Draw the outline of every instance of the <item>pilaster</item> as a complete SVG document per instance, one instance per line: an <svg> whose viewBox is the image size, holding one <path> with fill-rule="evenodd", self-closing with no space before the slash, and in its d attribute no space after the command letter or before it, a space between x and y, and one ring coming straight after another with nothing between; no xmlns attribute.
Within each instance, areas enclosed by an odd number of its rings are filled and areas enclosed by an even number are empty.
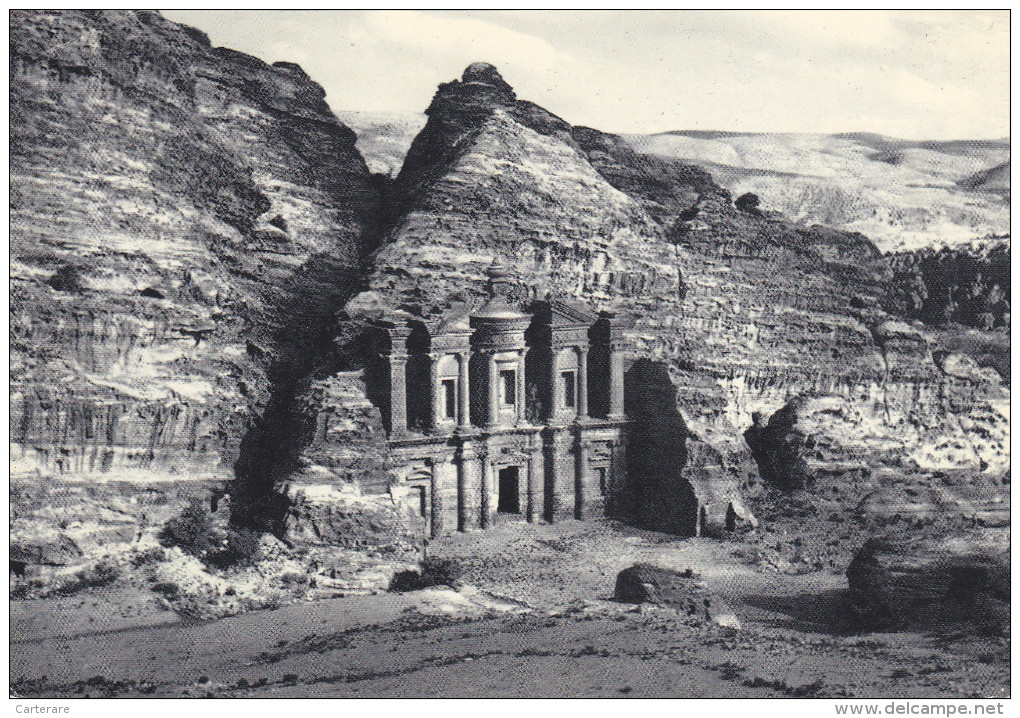
<svg viewBox="0 0 1020 718"><path fill-rule="evenodd" d="M543 511L544 495L542 477L542 438L540 433L536 432L531 438L530 454L528 464L526 518L528 522L535 522L541 515Z"/></svg>
<svg viewBox="0 0 1020 718"><path fill-rule="evenodd" d="M577 421L584 421L588 416L588 397L587 374L587 366L588 348L585 346L580 346L576 349L578 358L577 371Z"/></svg>
<svg viewBox="0 0 1020 718"><path fill-rule="evenodd" d="M486 358L488 371L488 413L486 425L492 427L498 425L499 409L499 397L498 374L495 353L488 353Z"/></svg>
<svg viewBox="0 0 1020 718"><path fill-rule="evenodd" d="M406 378L407 354L389 354L390 392L390 431L392 436L400 436L408 433L407 420L407 401Z"/></svg>
<svg viewBox="0 0 1020 718"><path fill-rule="evenodd" d="M574 517L579 520L585 518L586 500L587 445L580 430L575 435L574 450L575 465L574 496Z"/></svg>
<svg viewBox="0 0 1020 718"><path fill-rule="evenodd" d="M492 501L493 469L492 464L487 451L479 456L481 464L481 495L480 518L479 524L482 529L488 528L492 523L493 514Z"/></svg>
<svg viewBox="0 0 1020 718"><path fill-rule="evenodd" d="M470 426L470 403L469 372L470 352L464 352L457 355L459 364L459 383L458 390L459 412L458 423L459 427L463 429Z"/></svg>

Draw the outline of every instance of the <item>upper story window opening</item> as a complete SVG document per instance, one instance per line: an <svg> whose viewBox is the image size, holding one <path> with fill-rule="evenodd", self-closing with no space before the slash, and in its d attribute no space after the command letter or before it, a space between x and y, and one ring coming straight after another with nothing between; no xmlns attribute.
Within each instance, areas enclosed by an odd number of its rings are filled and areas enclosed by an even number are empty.
<svg viewBox="0 0 1020 718"><path fill-rule="evenodd" d="M517 381L517 371L512 370L504 370L500 371L500 400L502 405L511 407L516 405Z"/></svg>
<svg viewBox="0 0 1020 718"><path fill-rule="evenodd" d="M575 371L564 371L561 373L563 392L563 398L564 406L568 408L575 408L576 404L576 392Z"/></svg>
<svg viewBox="0 0 1020 718"><path fill-rule="evenodd" d="M443 402L442 415L445 419L457 420L457 379L444 379L442 382L442 390L441 394Z"/></svg>

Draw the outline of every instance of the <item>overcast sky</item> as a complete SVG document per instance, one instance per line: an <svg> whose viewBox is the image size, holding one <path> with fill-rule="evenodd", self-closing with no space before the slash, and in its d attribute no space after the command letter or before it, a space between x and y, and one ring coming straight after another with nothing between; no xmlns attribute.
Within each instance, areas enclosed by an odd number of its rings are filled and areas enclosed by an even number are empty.
<svg viewBox="0 0 1020 718"><path fill-rule="evenodd" d="M868 131L908 138L995 138L1009 135L1009 15L1007 11L778 11L299 11L167 11L166 17L205 30L213 43L253 54L269 62L284 60L299 63L325 90L333 110L423 111L439 83L458 77L466 65L478 60L494 63L521 98L534 101L572 123L615 132L653 132L682 129L770 132L825 132Z"/></svg>

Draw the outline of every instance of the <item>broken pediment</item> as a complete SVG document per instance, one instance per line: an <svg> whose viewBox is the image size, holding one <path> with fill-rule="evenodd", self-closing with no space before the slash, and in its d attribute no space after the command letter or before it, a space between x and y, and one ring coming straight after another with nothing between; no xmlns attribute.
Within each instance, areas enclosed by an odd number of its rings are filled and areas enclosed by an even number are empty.
<svg viewBox="0 0 1020 718"><path fill-rule="evenodd" d="M540 322L555 329L589 327L598 319L598 315L583 303L571 300L558 298L536 303L534 307L534 317Z"/></svg>

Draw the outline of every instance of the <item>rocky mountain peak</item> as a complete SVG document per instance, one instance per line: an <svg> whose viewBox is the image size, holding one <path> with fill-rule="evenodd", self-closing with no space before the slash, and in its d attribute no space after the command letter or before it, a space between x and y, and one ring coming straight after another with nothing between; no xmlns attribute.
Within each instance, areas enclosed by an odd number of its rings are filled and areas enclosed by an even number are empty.
<svg viewBox="0 0 1020 718"><path fill-rule="evenodd" d="M518 101L512 86L505 81L495 66L484 62L474 62L465 69L460 80L454 80L440 85L426 114L430 116L451 116L463 115L462 121L483 119L495 109L500 108L511 109Z"/></svg>
<svg viewBox="0 0 1020 718"><path fill-rule="evenodd" d="M512 88L505 81L495 66L489 63L483 62L475 62L470 65L464 70L461 80L464 83L481 83L497 87L503 87L512 91Z"/></svg>

